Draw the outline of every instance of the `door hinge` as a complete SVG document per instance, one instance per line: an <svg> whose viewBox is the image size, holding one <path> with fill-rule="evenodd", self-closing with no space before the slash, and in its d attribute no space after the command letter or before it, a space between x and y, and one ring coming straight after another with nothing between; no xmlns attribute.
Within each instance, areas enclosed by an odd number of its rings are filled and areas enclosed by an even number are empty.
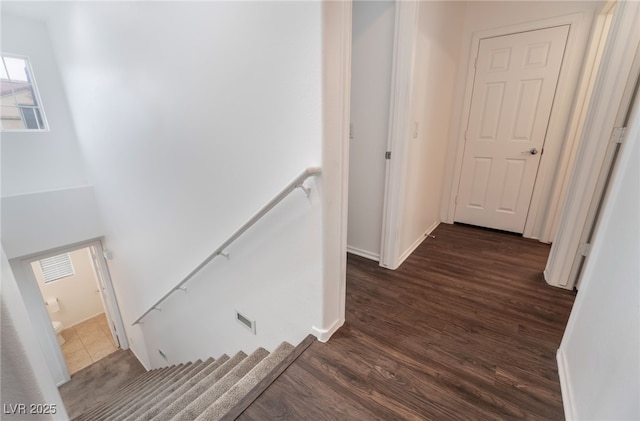
<svg viewBox="0 0 640 421"><path fill-rule="evenodd" d="M391 151L386 151L385 154L385 159L389 160L390 158L391 160Z"/></svg>
<svg viewBox="0 0 640 421"><path fill-rule="evenodd" d="M623 143L625 136L626 131L626 127L615 127L613 131L612 136L611 138L612 142L619 144Z"/></svg>
<svg viewBox="0 0 640 421"><path fill-rule="evenodd" d="M591 246L589 243L585 243L580 246L578 251L581 256L587 257L590 251Z"/></svg>
<svg viewBox="0 0 640 421"><path fill-rule="evenodd" d="M476 68L477 70L478 58L477 56L474 60L474 68Z"/></svg>

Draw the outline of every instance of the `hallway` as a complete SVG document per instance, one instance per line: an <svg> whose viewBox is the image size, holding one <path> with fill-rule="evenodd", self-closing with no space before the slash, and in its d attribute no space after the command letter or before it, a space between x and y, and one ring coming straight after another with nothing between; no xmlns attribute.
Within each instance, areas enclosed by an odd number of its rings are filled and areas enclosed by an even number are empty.
<svg viewBox="0 0 640 421"><path fill-rule="evenodd" d="M316 341L238 418L244 420L279 419L420 419L508 419L519 418L549 420L564 419L556 359L556 354L576 293L547 286L541 274L549 251L548 245L513 235L466 226L441 224L433 233L397 271L389 271L366 259L349 254L347 273L346 324L325 344Z"/></svg>

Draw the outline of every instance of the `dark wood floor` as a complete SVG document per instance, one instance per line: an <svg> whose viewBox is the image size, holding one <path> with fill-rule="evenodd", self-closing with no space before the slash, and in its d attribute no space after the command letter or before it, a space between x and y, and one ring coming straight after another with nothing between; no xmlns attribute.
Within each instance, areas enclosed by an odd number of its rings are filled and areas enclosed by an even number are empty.
<svg viewBox="0 0 640 421"><path fill-rule="evenodd" d="M238 419L244 420L375 420L472 420L523 419L556 420L564 418L555 355L575 297L573 292L552 288L545 284L542 273L550 246L513 235L464 226L442 224L416 251L396 272L383 269L374 262L349 255L347 274L346 324L325 344L315 341Z"/></svg>

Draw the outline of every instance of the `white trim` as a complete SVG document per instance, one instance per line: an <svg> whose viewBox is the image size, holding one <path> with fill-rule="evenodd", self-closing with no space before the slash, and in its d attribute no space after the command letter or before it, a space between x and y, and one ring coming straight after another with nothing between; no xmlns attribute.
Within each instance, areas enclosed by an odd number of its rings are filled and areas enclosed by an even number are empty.
<svg viewBox="0 0 640 421"><path fill-rule="evenodd" d="M416 241L403 252L398 260L398 265L393 269L396 269L412 254L431 233L434 230L438 227L441 222L437 220L437 222L427 229L424 234L419 237Z"/></svg>
<svg viewBox="0 0 640 421"><path fill-rule="evenodd" d="M410 123L411 89L414 67L414 54L417 30L417 4L414 0L396 1L395 38L394 42L390 112L389 123L389 137L387 150L391 152L392 159L386 161L386 172L380 254L380 266L388 268L395 268L399 267L400 243L400 232L404 203L407 154L407 141L409 137Z"/></svg>
<svg viewBox="0 0 640 421"><path fill-rule="evenodd" d="M312 327L312 334L317 337L320 342L327 342L336 331L344 324L345 320L344 318L340 318L333 322L329 328L325 329L319 328L315 326Z"/></svg>
<svg viewBox="0 0 640 421"><path fill-rule="evenodd" d="M96 248L96 257L99 263L92 262L96 270L100 270L104 278L105 294L101 293L101 297L106 298L105 307L105 312L108 316L108 319L116 324L116 329L119 334L118 337L118 341L121 349L125 350L129 348L128 338L128 334L126 330L111 277L104 251L101 241L97 241L90 245ZM116 335L112 325L110 324L109 329ZM115 308L110 309L111 305Z"/></svg>
<svg viewBox="0 0 640 421"><path fill-rule="evenodd" d="M352 254L372 260L378 262L380 259L380 255L375 253L374 253L361 249L351 246L347 245L347 252Z"/></svg>
<svg viewBox="0 0 640 421"><path fill-rule="evenodd" d="M570 278L575 256L577 252L589 209L595 190L608 142L601 139L609 140L622 102L636 52L640 44L640 34L637 30L637 15L640 8L640 2L618 2L616 8L607 43L581 138L575 166L571 175L567 194L558 225L558 231L555 236L544 273L546 282L551 285L572 290L576 281Z"/></svg>
<svg viewBox="0 0 640 421"><path fill-rule="evenodd" d="M561 347L557 352L556 357L563 404L566 421L578 420L575 403L573 393L571 386L572 383L570 377L569 367L563 351Z"/></svg>
<svg viewBox="0 0 640 421"><path fill-rule="evenodd" d="M324 226L331 228L323 230L322 262L323 270L323 296L322 311L318 325L323 326L333 325L335 319L344 320L346 301L346 272L348 203L349 147L350 97L351 73L352 1L322 2L322 36L323 48L322 91L322 128L323 132L322 163L323 172L318 182L323 195L322 217ZM321 326L318 331L324 331Z"/></svg>
<svg viewBox="0 0 640 421"><path fill-rule="evenodd" d="M342 110L341 127L342 153L341 172L342 192L340 205L341 213L340 242L340 268L339 309L338 313L340 322L335 329L339 328L344 323L346 311L346 272L347 258L348 206L349 194L348 190L349 182L349 162L350 142L349 138L350 128L351 98L352 20L352 0L341 2L342 29L341 34L341 68L342 72L341 76L342 88L341 86ZM329 337L335 332L331 330Z"/></svg>
<svg viewBox="0 0 640 421"><path fill-rule="evenodd" d="M591 32L591 38L586 55L580 81L576 91L576 100L567 129L567 134L561 154L561 159L552 189L547 213L547 217L541 232L540 241L550 242L556 232L562 204L567 192L571 170L574 165L580 138L588 109L605 45L613 14L612 6L614 2L608 2L596 17Z"/></svg>
<svg viewBox="0 0 640 421"><path fill-rule="evenodd" d="M573 13L573 14L475 32L473 33L468 62L466 84L458 138L454 146L455 162L448 179L452 180L449 192L443 196L443 201L448 204L445 221L453 224L455 212L455 201L460 181L465 142L464 136L471 107L471 100L475 75L475 69L473 65L481 39L506 35L564 25L571 25L565 49L565 55L559 75L556 93L545 139L544 154L541 158L535 184L523 233L524 237L538 238L542 241L549 241L539 236L546 218L546 212L538 217L538 211L546 208L549 199L548 194L552 187L553 174L563 163L553 164L558 162L563 142L559 141L554 142L549 139L563 139L573 101L573 97L569 95L572 84L569 77L576 67L582 64L577 55L580 49L576 47L576 35L585 18L584 13Z"/></svg>
<svg viewBox="0 0 640 421"><path fill-rule="evenodd" d="M71 187L59 188L47 190L43 190L25 193L12 194L8 195L3 195L2 198L3 199L19 197L36 195L46 193L51 193L65 191L80 189L87 188L93 188L93 185L80 185Z"/></svg>

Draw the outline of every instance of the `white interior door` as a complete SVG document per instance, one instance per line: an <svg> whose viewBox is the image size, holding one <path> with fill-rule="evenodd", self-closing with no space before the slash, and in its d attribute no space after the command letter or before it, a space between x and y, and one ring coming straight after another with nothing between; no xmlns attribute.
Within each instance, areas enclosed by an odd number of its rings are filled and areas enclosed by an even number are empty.
<svg viewBox="0 0 640 421"><path fill-rule="evenodd" d="M468 125L465 136L465 146L461 176L456 200L455 221L519 233L523 232L544 143L569 29L569 25L482 39L479 45Z"/></svg>
<svg viewBox="0 0 640 421"><path fill-rule="evenodd" d="M103 302L105 307L108 323L114 339L116 346L122 349L128 349L128 343L125 332L124 326L113 289L106 263L104 259L104 253L100 243L95 242L90 248L91 255L94 265Z"/></svg>

